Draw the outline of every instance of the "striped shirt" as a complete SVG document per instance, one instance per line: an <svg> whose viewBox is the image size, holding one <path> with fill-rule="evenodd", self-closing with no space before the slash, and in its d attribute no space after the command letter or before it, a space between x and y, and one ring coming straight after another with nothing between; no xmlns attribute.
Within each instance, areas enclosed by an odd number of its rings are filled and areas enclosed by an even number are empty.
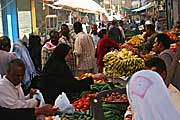
<svg viewBox="0 0 180 120"><path fill-rule="evenodd" d="M92 69L94 68L95 56L95 49L93 40L91 36L83 32L80 32L80 34L79 32L75 41L74 52L78 57L77 68L79 70L87 70Z"/></svg>

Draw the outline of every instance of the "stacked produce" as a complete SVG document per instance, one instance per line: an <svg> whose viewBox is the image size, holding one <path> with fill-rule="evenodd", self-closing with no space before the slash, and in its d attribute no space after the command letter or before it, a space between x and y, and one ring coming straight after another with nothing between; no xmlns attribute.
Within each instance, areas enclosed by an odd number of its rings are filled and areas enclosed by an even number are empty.
<svg viewBox="0 0 180 120"><path fill-rule="evenodd" d="M124 88L126 86L122 86L121 83L115 82L105 82L103 83L96 83L90 86L90 90L88 91L83 91L78 99L71 104L76 108L76 110L73 114L61 113L57 113L61 119L62 120L93 120L94 118L93 113L90 109L90 106L89 99L92 97L97 95L95 94L105 90L120 89ZM106 102L102 102L102 107L104 114L105 119L108 120L123 120L123 115L124 115L121 111L122 106L119 106L115 104L111 104ZM55 120L56 116L49 116L44 119L46 120ZM127 108L126 106L125 108Z"/></svg>
<svg viewBox="0 0 180 120"><path fill-rule="evenodd" d="M80 76L75 78L78 80L82 80L88 77L90 77L94 74L92 73L85 73ZM107 82L107 80L103 79L94 79L93 82L96 83Z"/></svg>
<svg viewBox="0 0 180 120"><path fill-rule="evenodd" d="M131 44L135 46L139 46L141 42L141 38L142 40L143 38L139 36L134 36L124 44Z"/></svg>
<svg viewBox="0 0 180 120"><path fill-rule="evenodd" d="M78 111L79 113L80 110L84 111L88 110L90 106L89 101L89 99L96 96L96 94L91 94L89 93L85 95L81 98L73 102L72 104L75 108L77 112Z"/></svg>
<svg viewBox="0 0 180 120"><path fill-rule="evenodd" d="M141 70L142 69L143 69L145 64L143 59L138 57L137 55L134 55L132 51L128 51L128 50L124 48L119 51L116 51L110 52L105 55L103 59L104 63L104 74L110 77L116 78L124 76L126 77L130 76L137 71Z"/></svg>
<svg viewBox="0 0 180 120"><path fill-rule="evenodd" d="M113 92L111 93L110 93L100 99L103 101L112 102L128 102L128 99L126 94L122 94L118 92Z"/></svg>
<svg viewBox="0 0 180 120"><path fill-rule="evenodd" d="M169 37L170 39L174 41L177 40L177 36L174 34L170 32L166 32L166 33Z"/></svg>

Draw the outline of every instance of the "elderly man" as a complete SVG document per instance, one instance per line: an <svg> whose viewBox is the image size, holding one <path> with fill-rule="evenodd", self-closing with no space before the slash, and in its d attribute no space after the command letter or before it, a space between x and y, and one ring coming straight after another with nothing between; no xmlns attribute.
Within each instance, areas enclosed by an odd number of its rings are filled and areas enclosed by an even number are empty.
<svg viewBox="0 0 180 120"><path fill-rule="evenodd" d="M29 92L32 93L27 96L24 96L24 93L21 87L21 83L24 77L25 71L25 65L22 60L18 59L14 59L9 63L7 68L7 72L0 81L0 106L8 108L34 108L38 106L39 102L39 100L32 98L32 94L33 95L35 91L33 92Z"/></svg>

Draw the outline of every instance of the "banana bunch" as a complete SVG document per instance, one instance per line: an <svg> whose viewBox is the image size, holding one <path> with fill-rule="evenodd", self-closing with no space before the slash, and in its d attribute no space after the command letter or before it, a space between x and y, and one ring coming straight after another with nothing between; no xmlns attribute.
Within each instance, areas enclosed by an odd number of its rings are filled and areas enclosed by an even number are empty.
<svg viewBox="0 0 180 120"><path fill-rule="evenodd" d="M104 64L105 68L104 66L105 72L106 73L110 76L112 76L113 72L112 70L115 62L117 59L117 57L118 51L113 51L115 52L111 51L112 52L108 52L105 56L104 54L103 60Z"/></svg>
<svg viewBox="0 0 180 120"><path fill-rule="evenodd" d="M104 66L103 70L104 74L108 76L109 77L113 77L115 78L125 76L125 77L130 76L137 71L143 69L145 65L144 60L140 58L136 55L135 54L134 56L132 51L128 51L128 50L124 48L122 49L117 53L113 55L113 59L111 58L112 56L110 58L110 55L106 54L104 57L103 62L104 60ZM110 59L110 61L107 60Z"/></svg>
<svg viewBox="0 0 180 120"><path fill-rule="evenodd" d="M134 36L129 40L126 42L129 44L131 44L135 46L139 46L140 44L140 37L138 36Z"/></svg>

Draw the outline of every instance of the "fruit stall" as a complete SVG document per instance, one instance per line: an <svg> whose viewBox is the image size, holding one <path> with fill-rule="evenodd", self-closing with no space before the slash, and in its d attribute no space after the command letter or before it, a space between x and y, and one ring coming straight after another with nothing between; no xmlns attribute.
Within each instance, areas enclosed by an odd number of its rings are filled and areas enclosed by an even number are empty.
<svg viewBox="0 0 180 120"><path fill-rule="evenodd" d="M103 60L104 64L103 73L107 76L107 80L94 80L94 84L90 85L90 90L86 91L83 91L76 100L71 103L75 109L75 111L73 114L61 113L57 113L58 117L62 120L123 120L124 118L124 114L129 104L126 91L126 85L131 75L140 70L144 68L145 64L145 58L141 57L139 54L139 49L143 40L142 36L137 35L132 37L130 37L132 38L125 43L124 43L119 50L115 50L107 53L104 57ZM170 49L176 51L178 47L178 39L177 35L174 34L170 32L166 32L166 34L175 42L171 45ZM84 78L92 76L92 73L86 73L76 78L78 79L76 80L83 80ZM48 116L44 118L46 119L44 120L57 120L57 116Z"/></svg>
<svg viewBox="0 0 180 120"><path fill-rule="evenodd" d="M135 72L141 69L143 69L144 65L144 61L143 59L138 57L135 53L125 48L123 48L118 50L112 51L106 54L103 59L104 63L104 73L107 77L107 79L105 80L94 80L94 84L91 85L89 91L83 91L76 100L71 103L74 107L76 111L72 114L66 114L58 113L59 117L65 120L119 120L123 120L124 118L124 114L129 104L126 92L126 86L129 76L130 76ZM76 80L82 80L87 77L91 77L92 73L86 73L76 78L78 79ZM45 120L53 120L57 117L53 116L50 116L45 118Z"/></svg>

